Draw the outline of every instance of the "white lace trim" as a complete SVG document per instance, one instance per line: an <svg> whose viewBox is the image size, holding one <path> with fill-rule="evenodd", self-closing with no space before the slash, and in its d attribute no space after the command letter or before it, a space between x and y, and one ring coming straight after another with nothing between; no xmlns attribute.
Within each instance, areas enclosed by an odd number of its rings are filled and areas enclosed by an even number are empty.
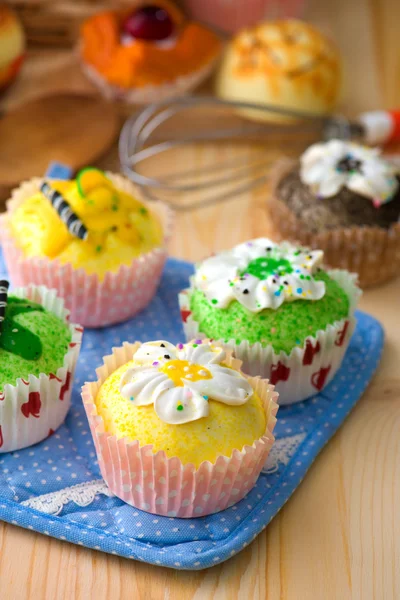
<svg viewBox="0 0 400 600"><path fill-rule="evenodd" d="M64 505L70 502L74 502L77 506L84 507L90 505L98 494L109 496L114 496L103 480L95 480L86 482L36 497L30 499L22 502L21 504L47 514L58 515L62 510Z"/></svg>
<svg viewBox="0 0 400 600"><path fill-rule="evenodd" d="M275 473L278 469L280 464L287 465L299 446L306 436L305 432L292 436L281 438L276 440L273 445L263 468L261 472L268 474Z"/></svg>

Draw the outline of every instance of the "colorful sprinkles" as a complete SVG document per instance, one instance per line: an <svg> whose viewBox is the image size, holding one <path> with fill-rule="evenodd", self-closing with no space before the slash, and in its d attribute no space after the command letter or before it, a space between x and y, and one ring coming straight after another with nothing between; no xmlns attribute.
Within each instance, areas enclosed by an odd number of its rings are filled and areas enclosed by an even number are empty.
<svg viewBox="0 0 400 600"><path fill-rule="evenodd" d="M195 287L203 292L210 303L218 308L227 308L229 303L236 300L252 312L259 312L266 308L276 309L285 301L291 301L299 299L318 300L325 294L325 283L314 279L313 275L324 257L322 251L296 247L289 243L274 244L264 237L237 246L230 251L212 257L201 264L195 276ZM224 278L225 273L229 276Z"/></svg>
<svg viewBox="0 0 400 600"><path fill-rule="evenodd" d="M155 412L161 420L171 425L187 423L209 415L208 394L214 397L213 390L224 390L224 393L215 395L215 401L230 405L242 405L253 395L253 388L239 371L227 369L223 363L226 354L221 347L215 348L207 341L195 340L200 343L180 344L176 347L167 342L149 342L141 345L136 351L133 357L135 366L128 369L121 378L119 388L123 397L139 406L153 404ZM161 347L168 351L168 355L159 356ZM174 371L169 370L172 365ZM181 351L178 346L184 347Z"/></svg>

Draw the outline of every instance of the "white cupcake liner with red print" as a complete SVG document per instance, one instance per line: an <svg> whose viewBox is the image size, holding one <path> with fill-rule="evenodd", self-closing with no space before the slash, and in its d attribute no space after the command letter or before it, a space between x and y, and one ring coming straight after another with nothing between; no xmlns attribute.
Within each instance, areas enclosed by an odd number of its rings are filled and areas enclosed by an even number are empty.
<svg viewBox="0 0 400 600"><path fill-rule="evenodd" d="M243 371L248 374L254 376L258 375L269 380L279 394L279 404L284 405L299 402L321 391L332 379L341 365L355 327L356 321L354 315L355 308L361 292L356 283L356 276L344 270L329 270L329 275L336 281L349 297L350 305L348 317L330 325L324 330L318 331L316 335L307 337L302 348L295 347L288 356L285 352L275 353L272 346L263 346L259 343L251 344L245 340L238 344L233 340L226 341L216 340L216 343L232 350L235 357L241 360ZM190 308L191 288L180 292L179 297L181 314L186 340L201 339L209 336L200 331L198 322L194 320Z"/></svg>
<svg viewBox="0 0 400 600"><path fill-rule="evenodd" d="M152 202L151 209L160 218L165 236L161 245L133 260L130 266L122 265L116 273L108 272L102 281L96 274L88 275L82 268L76 269L69 264L61 265L56 259L42 258L26 258L13 235L8 220L10 215L25 199L38 192L42 180L38 177L24 183L14 191L7 205L7 213L0 216L0 231L4 257L13 285L24 286L29 284L43 285L55 290L63 298L73 320L87 327L103 327L129 319L148 305L156 292L167 256L166 246L172 230L173 213L169 208L161 203ZM136 194L135 188L131 182L122 176L106 172L107 175L118 188L132 195Z"/></svg>
<svg viewBox="0 0 400 600"><path fill-rule="evenodd" d="M163 450L153 454L151 445L141 446L138 441L130 441L125 438L118 439L106 430L103 418L98 414L95 399L102 384L112 372L130 360L140 344L125 343L123 347L113 348L113 354L105 357L103 366L97 369L98 381L83 385L82 397L95 445L99 464L103 478L112 492L125 502L145 511L164 516L187 518L202 516L221 511L242 499L255 484L266 460L274 440L273 431L276 421L275 417L278 407L276 401L277 395L272 386L262 379L247 377L250 383L263 402L267 416L267 423L265 433L251 445L233 451L231 457L221 456L213 463L204 460L197 469L193 464L183 464L178 457L167 458ZM240 369L240 362L228 353L225 362L236 369ZM178 436L180 425L176 425Z"/></svg>
<svg viewBox="0 0 400 600"><path fill-rule="evenodd" d="M70 407L72 386L77 361L79 354L83 332L83 327L70 323L71 341L62 363L55 373L41 374L37 377L31 374L27 379L17 378L15 385L6 384L0 395L0 453L17 450L37 443L49 436L63 423ZM22 298L27 298L40 304L65 322L69 323L69 312L65 309L63 300L58 297L55 290L50 290L44 287L30 286L26 288L12 290L12 294Z"/></svg>

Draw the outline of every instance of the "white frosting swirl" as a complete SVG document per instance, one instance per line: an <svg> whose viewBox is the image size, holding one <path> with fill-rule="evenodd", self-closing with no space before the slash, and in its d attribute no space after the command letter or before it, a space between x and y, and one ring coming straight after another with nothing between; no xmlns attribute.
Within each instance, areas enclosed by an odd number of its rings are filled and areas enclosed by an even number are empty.
<svg viewBox="0 0 400 600"><path fill-rule="evenodd" d="M300 176L303 183L309 186L315 195L323 198L335 196L343 186L356 193L371 199L374 205L378 207L382 204L390 201L398 190L398 181L396 177L396 169L393 165L380 156L380 150L340 140L332 140L328 142L315 144L309 147L300 158Z"/></svg>
<svg viewBox="0 0 400 600"><path fill-rule="evenodd" d="M240 372L220 365L226 356L224 350L209 343L199 340L184 345L180 344L176 347L165 341L161 340L142 344L132 358L138 365L127 370L121 378L120 389L122 396L137 406L153 405L156 413L160 419L166 423L176 425L196 420L209 415L209 398L230 405L243 405L253 394L253 388Z"/></svg>
<svg viewBox="0 0 400 600"><path fill-rule="evenodd" d="M325 282L315 280L313 275L317 267L322 263L323 252L319 250L312 251L294 246L287 242L276 244L267 238L258 238L235 247L231 250L209 258L199 265L194 277L194 286L203 292L207 299L218 308L225 308L235 299L253 313L268 308L277 309L284 301L305 300L318 300L325 295Z"/></svg>

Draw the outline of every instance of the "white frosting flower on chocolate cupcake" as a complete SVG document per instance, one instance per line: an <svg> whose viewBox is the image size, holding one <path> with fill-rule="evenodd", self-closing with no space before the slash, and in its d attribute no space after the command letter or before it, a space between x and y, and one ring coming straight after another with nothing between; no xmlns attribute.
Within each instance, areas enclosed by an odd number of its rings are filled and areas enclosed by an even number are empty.
<svg viewBox="0 0 400 600"><path fill-rule="evenodd" d="M196 340L187 344L180 344L176 347L169 342L161 340L142 344L132 358L137 365L127 370L121 378L120 389L122 396L137 406L154 405L154 409L160 419L169 424L183 424L209 415L209 398L228 405L241 405L247 402L254 393L250 384L241 373L222 365L226 355L223 349L201 340Z"/></svg>
<svg viewBox="0 0 400 600"><path fill-rule="evenodd" d="M341 140L332 140L327 142L314 144L307 149L300 158L300 177L302 182L310 187L315 195L324 198L335 196L344 187L371 200L376 207L391 200L399 188L395 167L380 155L380 149L372 148Z"/></svg>
<svg viewBox="0 0 400 600"><path fill-rule="evenodd" d="M209 301L218 308L226 308L234 299L252 312L258 312L267 308L278 309L284 301L307 300L319 300L325 295L325 283L317 280L313 276L323 259L323 252L319 250L310 250L298 247L286 242L276 244L267 238L259 238L239 245L230 250L207 259L199 265L193 280L195 288L201 290Z"/></svg>

